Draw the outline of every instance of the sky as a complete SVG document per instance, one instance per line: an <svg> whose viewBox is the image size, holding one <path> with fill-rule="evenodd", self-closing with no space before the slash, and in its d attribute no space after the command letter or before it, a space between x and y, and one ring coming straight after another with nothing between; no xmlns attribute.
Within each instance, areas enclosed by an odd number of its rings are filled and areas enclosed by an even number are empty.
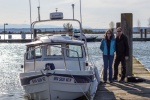
<svg viewBox="0 0 150 100"><path fill-rule="evenodd" d="M110 22L114 22L115 23L120 22L121 18L121 13L132 13L133 15L133 26L136 27L138 26L138 21L140 22L140 26L143 27L147 27L149 26L150 12L150 0L81 0L82 23L84 29L85 28L94 28L92 29L98 28L96 29L105 28L109 28L109 24ZM30 24L30 11L29 0L0 0L0 28L4 28L4 23L8 23L7 28L28 28ZM80 0L31 0L31 10L32 22L38 20L38 11L37 7L40 6L40 12L41 20L48 19L49 19L49 15L51 12L55 12L56 8L58 8L58 12L63 12L64 17L65 19L72 18L73 18L73 13L72 4L74 4L74 18L80 20Z"/></svg>

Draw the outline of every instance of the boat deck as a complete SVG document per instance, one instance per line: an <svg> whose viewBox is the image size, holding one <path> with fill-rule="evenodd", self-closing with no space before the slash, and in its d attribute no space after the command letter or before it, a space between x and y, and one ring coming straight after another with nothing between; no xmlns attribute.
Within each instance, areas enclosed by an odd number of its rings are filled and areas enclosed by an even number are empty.
<svg viewBox="0 0 150 100"><path fill-rule="evenodd" d="M94 100L150 100L150 72L146 69L145 69L144 65L143 65L135 58L133 58L133 72L136 77L140 77L146 79L146 81L137 83L129 82L125 83L121 83L117 82L109 83L104 84L104 83L99 84Z"/></svg>

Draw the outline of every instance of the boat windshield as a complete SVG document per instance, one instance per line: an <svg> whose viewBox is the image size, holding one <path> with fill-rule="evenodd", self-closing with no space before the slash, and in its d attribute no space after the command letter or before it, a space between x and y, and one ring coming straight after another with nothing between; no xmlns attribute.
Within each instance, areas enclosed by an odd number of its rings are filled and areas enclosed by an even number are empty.
<svg viewBox="0 0 150 100"><path fill-rule="evenodd" d="M83 49L82 45L68 44L63 45L61 44L54 44L52 45L48 45L43 47L45 48L46 46L46 56L62 56L66 50L66 52L67 53L65 53L67 57L72 58L76 58L80 57L78 58L83 58ZM40 58L42 57L42 46L31 46L27 48L26 59L29 60ZM65 48L66 46L66 49Z"/></svg>
<svg viewBox="0 0 150 100"><path fill-rule="evenodd" d="M34 59L38 58L41 58L42 56L42 50L41 46L32 46L27 48L27 52L26 59L30 60L36 58Z"/></svg>
<svg viewBox="0 0 150 100"><path fill-rule="evenodd" d="M62 50L61 45L48 45L46 48L47 52L47 56L61 56L62 54Z"/></svg>
<svg viewBox="0 0 150 100"><path fill-rule="evenodd" d="M68 44L67 47L68 48L67 51L67 56L72 58L77 57L78 57L82 58L83 56L82 50L82 46L80 45L76 45ZM76 52L75 53L75 51L76 51Z"/></svg>

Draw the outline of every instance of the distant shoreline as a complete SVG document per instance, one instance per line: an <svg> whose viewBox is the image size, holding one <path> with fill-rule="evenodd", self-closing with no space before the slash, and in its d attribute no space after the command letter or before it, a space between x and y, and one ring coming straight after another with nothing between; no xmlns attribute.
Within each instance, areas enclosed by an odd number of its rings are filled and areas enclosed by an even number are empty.
<svg viewBox="0 0 150 100"><path fill-rule="evenodd" d="M30 34L30 28L9 28L5 27L5 33L8 34L6 33L11 33L20 34L22 32L28 34ZM104 32L109 28L101 28L97 29L96 27L96 29L92 28L83 28L84 33L85 32L89 32L85 34L104 34ZM64 32L65 31L64 28L35 28L38 30L44 33L47 32L51 32L49 33L54 32L52 33L57 32ZM139 34L139 27L133 27L132 30L134 34ZM148 27L140 27L140 29L143 29L143 34L146 28L148 34L149 32L150 34L150 28ZM2 28L0 28L0 33L1 35L4 31L4 29ZM79 29L73 28L73 30L77 30Z"/></svg>
<svg viewBox="0 0 150 100"><path fill-rule="evenodd" d="M29 32L9 32L11 33L6 32L5 34L11 34L11 35L14 34L32 34ZM65 34L69 32L42 32L43 35L44 34ZM91 32L89 33L84 33L87 34L104 34L106 32ZM142 34L138 32L137 32L133 32L133 34ZM4 34L3 32L0 32L0 35ZM41 34L42 33L37 33L37 34ZM150 33L148 33L146 34L150 34ZM143 34L144 34L144 33L143 32Z"/></svg>

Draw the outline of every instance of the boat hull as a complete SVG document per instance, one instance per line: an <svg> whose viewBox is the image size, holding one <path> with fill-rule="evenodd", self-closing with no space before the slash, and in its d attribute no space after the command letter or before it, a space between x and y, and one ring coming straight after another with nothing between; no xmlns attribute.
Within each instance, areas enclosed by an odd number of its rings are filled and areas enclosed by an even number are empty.
<svg viewBox="0 0 150 100"><path fill-rule="evenodd" d="M24 89L26 94L30 99L41 100L72 100L78 98L82 96L88 92L89 92L89 90L93 80L92 81L92 77L90 80L91 75L72 75L56 74L51 75L53 74L49 74L45 75L30 76L27 78L23 78L21 79L21 83Z"/></svg>

